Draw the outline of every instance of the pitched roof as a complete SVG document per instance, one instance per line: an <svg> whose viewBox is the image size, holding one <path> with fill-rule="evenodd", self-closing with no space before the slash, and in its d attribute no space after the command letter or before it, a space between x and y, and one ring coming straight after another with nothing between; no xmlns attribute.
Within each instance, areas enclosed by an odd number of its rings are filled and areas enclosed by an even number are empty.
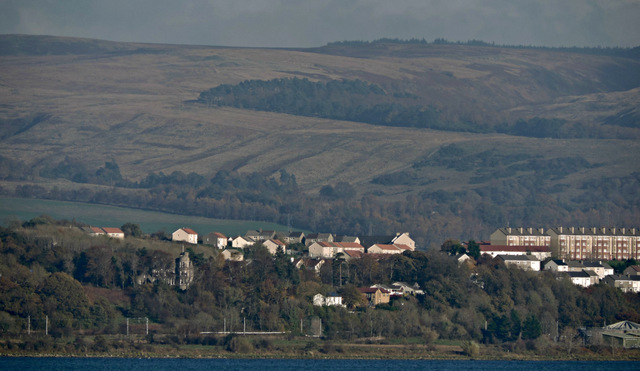
<svg viewBox="0 0 640 371"><path fill-rule="evenodd" d="M634 322L628 321L622 321L606 326L605 329L624 330L640 330L640 324Z"/></svg>
<svg viewBox="0 0 640 371"><path fill-rule="evenodd" d="M104 227L101 229L105 231L104 232L112 234L123 234L123 232L120 228Z"/></svg>
<svg viewBox="0 0 640 371"><path fill-rule="evenodd" d="M355 249L360 250L364 250L363 246L357 243L345 242L334 242L320 241L315 243L323 247L337 247L342 248L346 250L353 250Z"/></svg>
<svg viewBox="0 0 640 371"><path fill-rule="evenodd" d="M341 236L335 236L334 239L335 242L354 242L359 239L357 238L359 237L353 236L339 235Z"/></svg>
<svg viewBox="0 0 640 371"><path fill-rule="evenodd" d="M368 294L372 294L379 290L383 293L388 293L390 292L386 290L381 288L358 288L356 289L362 293Z"/></svg>
<svg viewBox="0 0 640 371"><path fill-rule="evenodd" d="M90 228L93 233L100 234L104 234L105 232L102 228L98 227L90 227Z"/></svg>
<svg viewBox="0 0 640 371"><path fill-rule="evenodd" d="M611 269L611 268L606 262L604 263L600 261L582 261L583 266L593 268L600 268Z"/></svg>
<svg viewBox="0 0 640 371"><path fill-rule="evenodd" d="M353 242L335 242L336 245L345 249L346 250L352 250L357 249L355 250L360 250L364 251L364 246L361 245L361 244Z"/></svg>
<svg viewBox="0 0 640 371"><path fill-rule="evenodd" d="M180 228L188 234L197 234L197 232L192 229L184 227L182 228Z"/></svg>
<svg viewBox="0 0 640 371"><path fill-rule="evenodd" d="M394 251L398 251L399 249L396 245L382 244L375 244L371 246L370 249L375 246L381 249L381 250Z"/></svg>
<svg viewBox="0 0 640 371"><path fill-rule="evenodd" d="M536 257L529 255L498 255L497 257L503 260L504 261L539 261Z"/></svg>
<svg viewBox="0 0 640 371"><path fill-rule="evenodd" d="M344 253L350 257L353 258L361 258L364 254L362 251L358 250L345 250Z"/></svg>
<svg viewBox="0 0 640 371"><path fill-rule="evenodd" d="M277 239L271 239L267 241L270 241L274 243L279 246L285 246L287 245Z"/></svg>
<svg viewBox="0 0 640 371"><path fill-rule="evenodd" d="M359 236L360 241L363 246L371 246L375 244L391 244L393 241L397 236L398 235L389 235L385 236Z"/></svg>
<svg viewBox="0 0 640 371"><path fill-rule="evenodd" d="M582 271L566 272L565 273L571 277L574 278L589 278L590 276L588 273L583 270Z"/></svg>
<svg viewBox="0 0 640 371"><path fill-rule="evenodd" d="M640 265L633 265L631 266L630 266L626 269L630 269L636 272L640 272Z"/></svg>

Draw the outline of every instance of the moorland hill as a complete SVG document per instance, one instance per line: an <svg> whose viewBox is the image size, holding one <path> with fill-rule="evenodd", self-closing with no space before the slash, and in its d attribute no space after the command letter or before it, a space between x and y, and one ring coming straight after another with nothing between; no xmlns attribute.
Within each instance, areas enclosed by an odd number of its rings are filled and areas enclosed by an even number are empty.
<svg viewBox="0 0 640 371"><path fill-rule="evenodd" d="M107 162L116 163L123 179L138 183L150 173L196 173L208 180L221 171L270 177L284 170L293 175L302 192L315 197L321 188L347 182L355 191L354 201L364 196L401 203L403 217L381 216L358 206L359 219L349 227L365 229L369 223L387 229L432 223L437 235L461 236L482 233L506 223L617 223L638 224L638 182L640 82L640 60L637 49L553 49L446 43L336 43L309 49L242 48L126 43L42 36L0 35L0 97L0 140L3 188L12 191L16 185L30 184L63 190L89 186L90 181L55 173L61 164L79 164L92 174ZM339 82L368 85L368 92L346 88L322 96L317 92ZM315 215L313 224L297 216L303 227L323 225ZM304 81L285 92L279 84ZM429 200L427 210L406 207ZM283 214L295 213L296 208L279 211ZM318 99L332 104L318 107ZM238 92L232 99L224 91Z"/></svg>

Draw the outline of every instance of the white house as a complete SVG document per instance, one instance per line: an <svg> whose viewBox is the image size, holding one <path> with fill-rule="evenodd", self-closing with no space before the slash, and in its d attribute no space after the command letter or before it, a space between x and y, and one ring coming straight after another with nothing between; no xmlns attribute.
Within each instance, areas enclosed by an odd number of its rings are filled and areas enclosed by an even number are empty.
<svg viewBox="0 0 640 371"><path fill-rule="evenodd" d="M223 234L218 232L211 232L203 237L203 244L211 245L215 246L219 249L223 249L227 247L228 241L227 237Z"/></svg>
<svg viewBox="0 0 640 371"><path fill-rule="evenodd" d="M242 261L244 260L244 256L242 252L242 251L234 249L226 249L221 252L221 253L225 260L230 261Z"/></svg>
<svg viewBox="0 0 640 371"><path fill-rule="evenodd" d="M624 292L632 292L636 293L640 292L640 276L611 275L604 277L602 282L610 286L618 288Z"/></svg>
<svg viewBox="0 0 640 371"><path fill-rule="evenodd" d="M339 295L335 293L331 293L327 296L323 296L322 294L316 294L313 298L313 305L316 306L344 306L342 303L342 297Z"/></svg>
<svg viewBox="0 0 640 371"><path fill-rule="evenodd" d="M544 270L546 271L557 272L567 272L569 271L569 267L567 263L563 260L551 260L547 262L544 266Z"/></svg>
<svg viewBox="0 0 640 371"><path fill-rule="evenodd" d="M193 230L189 228L183 227L173 232L172 236L172 240L175 241L181 241L186 242L192 244L197 244L198 242L198 233Z"/></svg>
<svg viewBox="0 0 640 371"><path fill-rule="evenodd" d="M275 255L279 247L280 248L281 248L283 252L286 251L286 245L282 242L276 239L271 239L267 240L262 243L269 251L272 255Z"/></svg>
<svg viewBox="0 0 640 371"><path fill-rule="evenodd" d="M591 275L587 272L583 270L579 272L574 272L572 271L564 273L571 279L572 283L578 286L587 287L588 287L592 284L592 280Z"/></svg>
<svg viewBox="0 0 640 371"><path fill-rule="evenodd" d="M234 238L233 238L231 244L233 248L238 248L243 249L256 243L254 240L248 237L244 236L238 236Z"/></svg>
<svg viewBox="0 0 640 371"><path fill-rule="evenodd" d="M514 266L524 270L535 271L540 271L540 261L536 257L529 255L498 255L498 258L502 260L506 266L510 267Z"/></svg>
<svg viewBox="0 0 640 371"><path fill-rule="evenodd" d="M332 243L328 242L313 242L309 247L309 257L314 258L333 258L336 252Z"/></svg>

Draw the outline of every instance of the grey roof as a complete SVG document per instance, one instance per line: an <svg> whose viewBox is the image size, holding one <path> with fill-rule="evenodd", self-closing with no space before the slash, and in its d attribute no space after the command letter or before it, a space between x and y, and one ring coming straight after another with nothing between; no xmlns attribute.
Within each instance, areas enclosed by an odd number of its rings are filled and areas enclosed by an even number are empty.
<svg viewBox="0 0 640 371"><path fill-rule="evenodd" d="M583 270L581 271L577 272L566 272L570 277L575 278L590 278L590 275L586 272Z"/></svg>
<svg viewBox="0 0 640 371"><path fill-rule="evenodd" d="M600 261L583 261L582 263L584 267L595 268L599 268L601 267L607 269L612 269L606 262L604 263Z"/></svg>
<svg viewBox="0 0 640 371"><path fill-rule="evenodd" d="M640 330L640 324L634 322L628 321L620 321L622 322L615 323L608 326L605 326L605 329L620 330Z"/></svg>
<svg viewBox="0 0 640 371"><path fill-rule="evenodd" d="M583 268L585 267L582 262L578 261L570 261L566 264L570 267L579 268Z"/></svg>
<svg viewBox="0 0 640 371"><path fill-rule="evenodd" d="M535 256L529 255L498 255L498 257L502 259L504 261L540 261Z"/></svg>
<svg viewBox="0 0 640 371"><path fill-rule="evenodd" d="M393 240L398 236L396 235L389 235L385 236L359 236L362 245L366 247L372 246L376 244L392 244Z"/></svg>
<svg viewBox="0 0 640 371"><path fill-rule="evenodd" d="M358 238L359 237L353 236L347 236L342 235L338 236L335 236L334 238L334 242L353 242L355 243Z"/></svg>

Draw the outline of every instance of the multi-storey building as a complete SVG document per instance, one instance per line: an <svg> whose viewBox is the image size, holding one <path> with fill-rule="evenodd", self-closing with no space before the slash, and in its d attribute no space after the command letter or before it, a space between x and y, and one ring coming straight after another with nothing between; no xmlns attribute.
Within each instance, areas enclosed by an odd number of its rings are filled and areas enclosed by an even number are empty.
<svg viewBox="0 0 640 371"><path fill-rule="evenodd" d="M558 227L547 230L551 242L550 247L555 257L573 260L614 260L640 259L640 230L633 228L594 228Z"/></svg>
<svg viewBox="0 0 640 371"><path fill-rule="evenodd" d="M550 237L546 232L544 228L515 228L507 227L505 228L500 228L493 233L490 238L491 245L514 246L550 246Z"/></svg>

